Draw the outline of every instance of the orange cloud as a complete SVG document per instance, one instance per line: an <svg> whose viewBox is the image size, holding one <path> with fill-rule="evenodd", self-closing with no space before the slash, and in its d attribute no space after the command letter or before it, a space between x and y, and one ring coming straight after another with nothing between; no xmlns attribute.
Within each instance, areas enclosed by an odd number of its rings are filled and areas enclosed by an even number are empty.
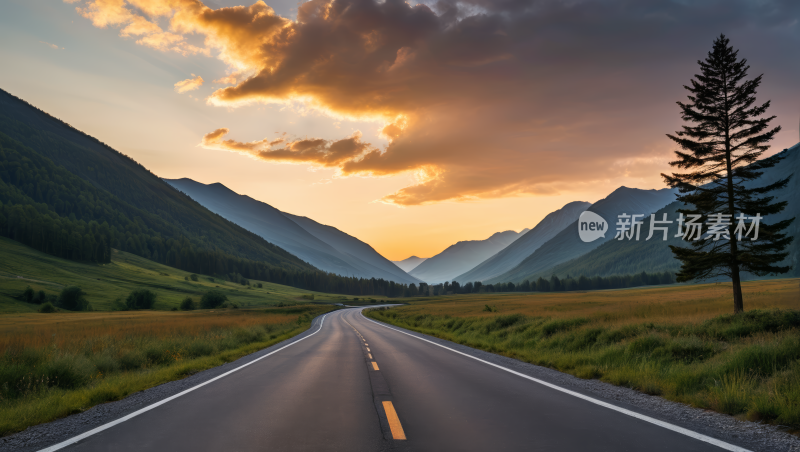
<svg viewBox="0 0 800 452"><path fill-rule="evenodd" d="M287 141L283 138L272 140L266 139L250 142L240 142L229 139L223 139L229 132L229 128L221 128L205 135L200 145L205 148L238 152L263 160L275 162L290 163L302 163L325 167L338 167L346 162L359 158L363 153L373 149L369 143L361 142L361 133L357 132L347 138L335 141L319 139L303 139L291 141Z"/></svg>
<svg viewBox="0 0 800 452"><path fill-rule="evenodd" d="M122 36L137 36L137 43L164 51L213 55L227 64L230 75L215 82L230 85L216 90L207 100L212 105L235 107L242 104L300 102L340 118L369 118L382 122L381 133L389 142L385 149L376 149L355 136L336 141L313 139L274 144L267 140L246 143L222 139L229 131L223 128L204 136L202 146L239 152L270 161L312 164L337 168L342 175L371 175L416 174L418 183L382 197L384 202L405 205L509 196L550 194L584 184L620 177L644 177L641 168L658 166L635 160L660 141L679 119L675 111L665 120L664 110L684 95L680 87L694 72L693 62L709 47L708 27L694 24L713 23L726 30L736 23L770 23L776 15L768 8L734 9L723 19L713 14L714 9L666 0L654 0L636 8L624 0L597 2L494 2L483 0L441 0L431 6L396 0L311 0L299 5L296 20L280 17L262 0L249 5L211 9L199 0L87 0L76 8L97 27L120 26ZM203 47L194 47L185 40L188 35L203 36ZM156 24L169 22L166 31Z"/></svg>
<svg viewBox="0 0 800 452"><path fill-rule="evenodd" d="M194 78L187 79L174 84L175 91L179 93L184 93L190 91L195 90L201 87L204 81L201 76L196 76L195 77L193 73Z"/></svg>

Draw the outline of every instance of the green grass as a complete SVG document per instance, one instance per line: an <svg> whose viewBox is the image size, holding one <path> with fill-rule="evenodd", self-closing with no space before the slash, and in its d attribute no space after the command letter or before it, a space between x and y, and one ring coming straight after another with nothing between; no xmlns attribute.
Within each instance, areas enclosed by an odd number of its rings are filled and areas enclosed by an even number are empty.
<svg viewBox="0 0 800 452"><path fill-rule="evenodd" d="M191 297L198 303L203 294L209 290L216 289L226 294L229 300L243 307L272 306L281 303L286 304L309 303L308 296L314 294L314 301L323 303L344 302L353 298L309 291L267 282L252 280L249 287L215 278L213 282L206 275L198 275L198 281L185 280L191 273L159 264L132 254L113 250L111 264L94 264L71 261L54 257L37 251L6 238L0 238L0 314L35 312L39 306L20 301L19 297L28 285L36 291L42 290L49 295L56 295L66 286L78 286L87 293L87 299L95 310L111 310L115 300L123 300L135 289L146 288L156 292L158 297L154 308L158 310L168 310L179 305L184 298ZM262 288L253 287L254 283L262 283Z"/></svg>
<svg viewBox="0 0 800 452"><path fill-rule="evenodd" d="M447 297L396 308L368 310L367 315L378 320L473 347L559 370L583 378L597 379L695 406L753 420L800 428L800 320L798 279L748 282L745 286L745 305L760 307L739 315L723 314L733 309L728 286L716 284L567 294L494 296L483 295ZM483 310L487 304L496 308L496 312Z"/></svg>

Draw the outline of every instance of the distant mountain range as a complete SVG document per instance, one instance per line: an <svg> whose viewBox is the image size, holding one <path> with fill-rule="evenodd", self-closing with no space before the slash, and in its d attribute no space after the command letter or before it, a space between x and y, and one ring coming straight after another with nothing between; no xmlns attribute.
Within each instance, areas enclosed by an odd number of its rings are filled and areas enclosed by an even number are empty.
<svg viewBox="0 0 800 452"><path fill-rule="evenodd" d="M345 276L382 279L407 284L420 282L374 250L371 246L333 227L321 224L310 219L283 212L265 203L235 192L219 183L206 185L187 178L180 179L164 179L167 183L190 197L209 210L280 247L321 270Z"/></svg>
<svg viewBox="0 0 800 452"><path fill-rule="evenodd" d="M430 284L435 284L452 280L457 276L469 270L506 247L526 233L528 228L518 233L512 230L496 233L484 240L461 241L449 247L440 253L426 260L413 269L409 274Z"/></svg>
<svg viewBox="0 0 800 452"><path fill-rule="evenodd" d="M416 256L412 256L408 258L400 261L392 261L393 263L406 272L409 272L415 268L420 264L428 258L420 258Z"/></svg>
<svg viewBox="0 0 800 452"><path fill-rule="evenodd" d="M473 281L484 281L512 270L541 246L579 218L580 214L588 208L591 204L587 202L575 201L567 204L559 210L550 213L534 227L511 244L467 272L456 277L455 280L461 283Z"/></svg>
<svg viewBox="0 0 800 452"><path fill-rule="evenodd" d="M597 213L609 223L610 232L604 237L592 242L583 242L579 237L577 220L572 223L534 251L514 268L499 275L486 279L485 283L519 282L550 270L554 266L585 254L614 238L615 224L618 215L623 213L648 215L675 201L675 190L666 188L659 190L645 190L623 187L617 189L605 198L591 205L587 210Z"/></svg>
<svg viewBox="0 0 800 452"><path fill-rule="evenodd" d="M652 239L648 241L610 240L589 252L576 258L554 266L540 275L547 277L555 273L558 277L584 275L588 277L638 273L644 270L648 273L666 271L677 272L681 264L674 257L668 245L687 247L686 243L674 236L677 229L673 227L667 241ZM786 251L790 252L786 262L794 267L790 274L779 275L783 277L800 276L800 240L796 239L800 236L800 179L794 176L786 188L772 193L776 201L788 201L787 207L782 213L767 217L763 221L771 224L794 216L795 220L786 232L796 238ZM782 162L775 167L764 170L761 178L747 183L748 186L765 186L796 173L800 170L800 144L781 152L786 156ZM655 212L657 218L662 218L662 213L668 213L668 219L674 220L678 217L676 211L682 204L676 201ZM643 222L642 231L649 231L650 221L648 216ZM754 276L745 274L742 279L748 279Z"/></svg>

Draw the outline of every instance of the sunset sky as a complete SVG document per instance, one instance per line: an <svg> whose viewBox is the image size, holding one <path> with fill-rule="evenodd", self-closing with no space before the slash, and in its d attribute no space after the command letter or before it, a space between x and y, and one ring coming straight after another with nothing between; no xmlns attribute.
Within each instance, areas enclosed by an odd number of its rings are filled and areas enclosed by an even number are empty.
<svg viewBox="0 0 800 452"><path fill-rule="evenodd" d="M483 239L500 230L531 228L548 213L573 200L596 201L622 185L645 189L665 187L659 174L667 171L674 147L665 135L681 126L677 104L716 36L723 32L751 65L750 76L765 74L757 99L773 101L769 112L783 128L773 144L773 152L797 144L800 113L800 3L796 1L752 1L582 0L568 1L479 0L408 3L397 0L239 2L235 0L4 0L0 6L0 87L127 154L161 177L218 182L277 208L336 227L372 245L387 258L430 257L459 240Z"/></svg>

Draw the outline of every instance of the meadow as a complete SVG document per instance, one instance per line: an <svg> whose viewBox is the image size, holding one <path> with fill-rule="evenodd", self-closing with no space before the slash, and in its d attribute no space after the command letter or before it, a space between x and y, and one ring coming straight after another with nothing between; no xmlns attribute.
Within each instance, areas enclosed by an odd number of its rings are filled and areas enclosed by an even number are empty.
<svg viewBox="0 0 800 452"><path fill-rule="evenodd" d="M132 254L113 249L110 264L96 264L72 261L45 254L6 238L0 237L0 314L36 312L39 306L21 301L21 295L29 286L34 292L44 291L47 296L57 296L66 286L78 286L86 293L86 297L94 310L112 310L116 302L122 302L133 290L145 288L157 293L154 310L167 310L178 307L183 299L190 297L199 302L202 295L210 290L216 290L225 294L229 301L241 307L269 306L306 303L313 297L313 301L327 303L351 301L353 297L320 293L262 281L250 280L250 285L206 275L196 275L197 281L191 279L191 273L156 263Z"/></svg>
<svg viewBox="0 0 800 452"><path fill-rule="evenodd" d="M366 315L378 320L473 347L566 372L581 378L598 379L701 408L710 409L754 421L763 421L786 426L791 430L800 429L800 279L749 281L743 284L746 313L734 315L730 284L676 285L665 287L585 292L457 295L416 301L409 306L372 309Z"/></svg>
<svg viewBox="0 0 800 452"><path fill-rule="evenodd" d="M313 305L252 309L203 310L190 312L149 311L34 314L0 315L0 435L6 435L34 425L85 410L97 404L120 399L135 392L229 362L305 331L314 317L333 310L333 306Z"/></svg>

